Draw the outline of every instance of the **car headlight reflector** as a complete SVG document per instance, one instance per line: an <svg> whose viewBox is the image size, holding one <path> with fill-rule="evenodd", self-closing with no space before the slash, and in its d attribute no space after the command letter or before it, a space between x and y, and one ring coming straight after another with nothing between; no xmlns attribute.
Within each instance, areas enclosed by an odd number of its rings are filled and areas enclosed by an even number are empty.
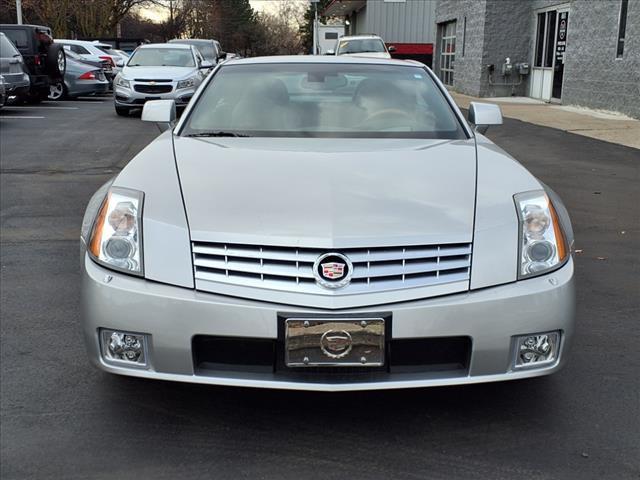
<svg viewBox="0 0 640 480"><path fill-rule="evenodd" d="M114 83L116 86L125 88L129 89L131 88L130 81L123 78L122 75L117 75L115 79L114 78Z"/></svg>
<svg viewBox="0 0 640 480"><path fill-rule="evenodd" d="M520 221L520 245L519 278L524 278L544 273L559 266L567 259L569 252L566 239L558 218L555 208L546 193L542 190L518 194L514 197Z"/></svg>
<svg viewBox="0 0 640 480"><path fill-rule="evenodd" d="M190 77L190 78L183 80L178 81L177 85L177 89L181 89L193 87L196 85L196 77Z"/></svg>
<svg viewBox="0 0 640 480"><path fill-rule="evenodd" d="M108 192L115 178L115 176L101 186L94 194L90 200L85 211L85 214L83 218L81 229L81 238L85 244L88 244L90 239L90 235L98 212L101 207Z"/></svg>
<svg viewBox="0 0 640 480"><path fill-rule="evenodd" d="M143 192L117 187L112 187L107 194L95 219L88 249L90 254L95 261L110 268L138 275L143 275L142 234L141 230L142 220Z"/></svg>

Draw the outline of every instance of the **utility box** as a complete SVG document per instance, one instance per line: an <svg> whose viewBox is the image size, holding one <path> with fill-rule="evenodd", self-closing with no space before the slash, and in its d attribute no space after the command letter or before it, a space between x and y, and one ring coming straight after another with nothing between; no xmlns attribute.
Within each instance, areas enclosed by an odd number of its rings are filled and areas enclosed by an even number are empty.
<svg viewBox="0 0 640 480"><path fill-rule="evenodd" d="M345 30L345 25L328 25L318 24L318 54L323 55L327 54L327 51L336 49L338 39L342 36L344 36Z"/></svg>
<svg viewBox="0 0 640 480"><path fill-rule="evenodd" d="M520 75L528 75L530 71L530 67L528 63L521 63L517 64L517 70Z"/></svg>
<svg viewBox="0 0 640 480"><path fill-rule="evenodd" d="M506 62L502 64L502 66L501 70L502 76L509 76L512 74L514 65L510 62L508 58Z"/></svg>

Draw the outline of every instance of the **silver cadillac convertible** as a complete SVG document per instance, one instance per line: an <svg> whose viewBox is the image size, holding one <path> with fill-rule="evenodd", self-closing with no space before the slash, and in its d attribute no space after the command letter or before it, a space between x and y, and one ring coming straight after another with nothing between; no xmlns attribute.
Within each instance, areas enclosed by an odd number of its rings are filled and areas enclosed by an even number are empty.
<svg viewBox="0 0 640 480"><path fill-rule="evenodd" d="M294 56L246 59L221 63L203 83L177 124L173 100L147 101L142 119L162 124L166 130L91 198L82 226L82 322L90 359L105 372L148 378L236 386L333 391L423 387L521 379L555 373L566 360L574 329L573 233L567 212L558 196L480 132L503 122L498 106L472 103L466 121L441 83L427 67L416 62L368 58Z"/></svg>

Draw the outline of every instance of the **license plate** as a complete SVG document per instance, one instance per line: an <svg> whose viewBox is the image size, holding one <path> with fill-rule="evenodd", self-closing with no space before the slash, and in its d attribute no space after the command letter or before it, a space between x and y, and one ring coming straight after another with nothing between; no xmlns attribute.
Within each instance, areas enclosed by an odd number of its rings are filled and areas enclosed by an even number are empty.
<svg viewBox="0 0 640 480"><path fill-rule="evenodd" d="M385 339L385 324L383 318L333 319L291 318L285 320L285 362L288 367L316 367L320 366L373 367L384 365Z"/></svg>

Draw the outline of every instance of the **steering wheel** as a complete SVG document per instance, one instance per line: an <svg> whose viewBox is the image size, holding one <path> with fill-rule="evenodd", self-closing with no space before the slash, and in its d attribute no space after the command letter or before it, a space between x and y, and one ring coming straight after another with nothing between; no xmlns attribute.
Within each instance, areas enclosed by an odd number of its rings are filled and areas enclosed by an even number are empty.
<svg viewBox="0 0 640 480"><path fill-rule="evenodd" d="M406 120L413 122L414 120L411 115L404 111L399 109L393 108L388 108L376 112L372 114L365 118L362 124L366 124L377 121L383 117L395 117L399 119Z"/></svg>

